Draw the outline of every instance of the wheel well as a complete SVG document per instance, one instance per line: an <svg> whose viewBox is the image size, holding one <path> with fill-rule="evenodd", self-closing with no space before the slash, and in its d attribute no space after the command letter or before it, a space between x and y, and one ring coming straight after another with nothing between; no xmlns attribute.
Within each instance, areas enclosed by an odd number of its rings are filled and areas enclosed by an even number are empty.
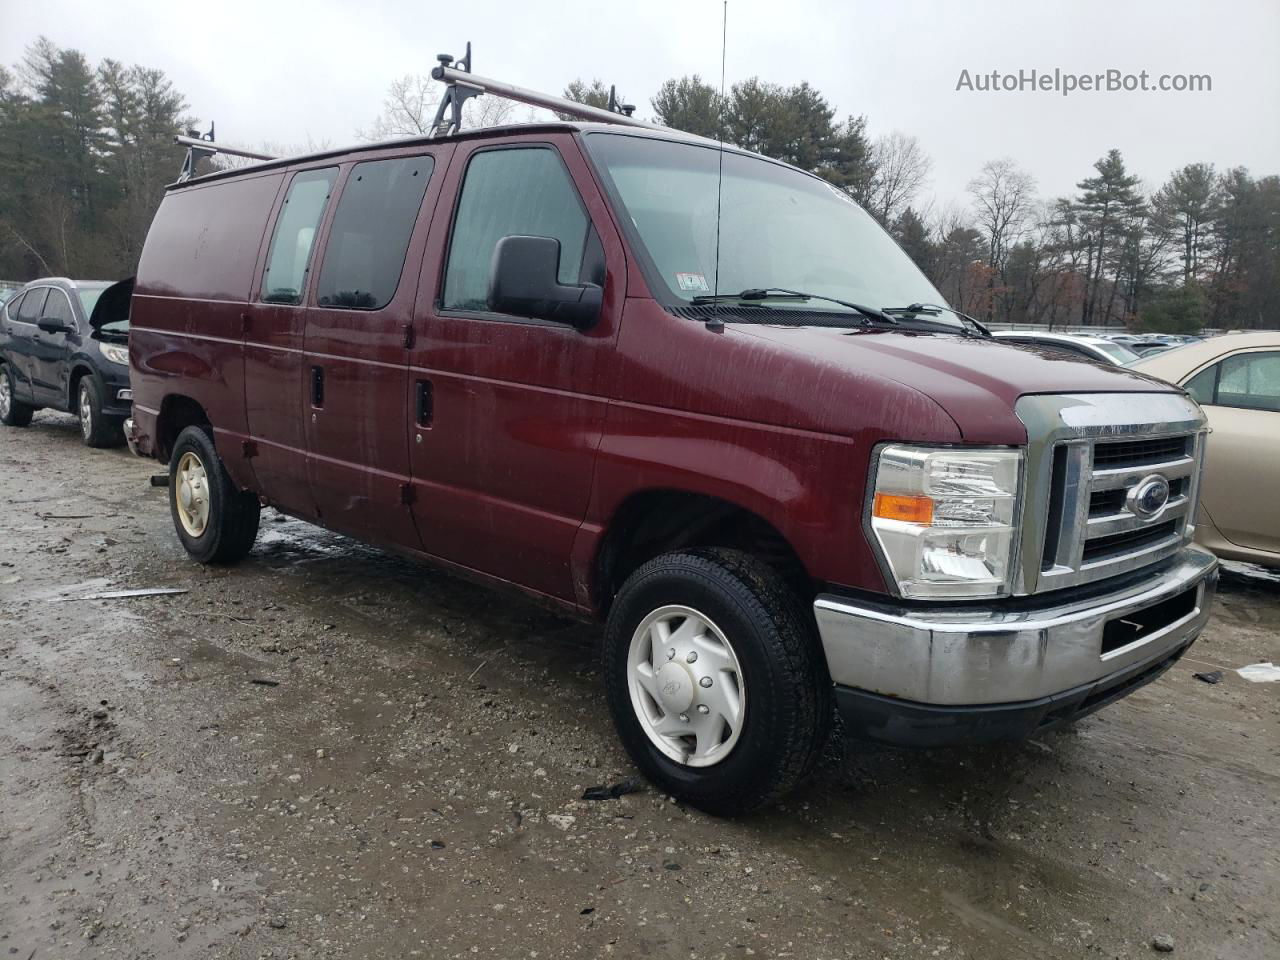
<svg viewBox="0 0 1280 960"><path fill-rule="evenodd" d="M775 568L804 595L812 591L812 582L800 559L784 536L766 520L753 512L720 498L682 491L660 490L636 494L623 503L610 522L597 557L594 603L603 616L626 579L639 567L656 556L679 549L699 547L724 547L742 550L761 558Z"/></svg>
<svg viewBox="0 0 1280 960"><path fill-rule="evenodd" d="M167 461L178 436L186 427L194 425L210 425L210 421L202 406L191 398L179 395L169 395L164 398L157 420L156 433L156 451L158 458Z"/></svg>
<svg viewBox="0 0 1280 960"><path fill-rule="evenodd" d="M78 396L77 396L79 384L82 378L87 374L91 374L93 370L84 364L79 364L73 368L70 377L67 401L69 410L75 412L77 408Z"/></svg>

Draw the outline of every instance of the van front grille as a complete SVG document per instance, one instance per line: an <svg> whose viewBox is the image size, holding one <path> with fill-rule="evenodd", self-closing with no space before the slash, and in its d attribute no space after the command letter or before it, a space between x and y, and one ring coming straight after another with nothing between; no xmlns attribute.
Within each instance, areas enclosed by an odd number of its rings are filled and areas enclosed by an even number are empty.
<svg viewBox="0 0 1280 960"><path fill-rule="evenodd" d="M1053 589L1090 582L1129 571L1164 558L1179 549L1190 538L1196 480L1202 455L1200 433L1184 433L1172 436L1067 440L1054 445L1049 476L1048 516L1042 546L1039 589ZM1170 485L1166 505L1149 516L1132 503L1134 491L1153 476L1163 477Z"/></svg>
<svg viewBox="0 0 1280 960"><path fill-rule="evenodd" d="M1143 440L1099 442L1094 450L1094 469L1148 466L1176 460L1187 456L1190 437L1181 436Z"/></svg>
<svg viewBox="0 0 1280 960"><path fill-rule="evenodd" d="M1178 520L1170 520L1162 523L1086 540L1082 553L1082 563L1086 565L1117 556L1128 554L1177 535L1178 529Z"/></svg>

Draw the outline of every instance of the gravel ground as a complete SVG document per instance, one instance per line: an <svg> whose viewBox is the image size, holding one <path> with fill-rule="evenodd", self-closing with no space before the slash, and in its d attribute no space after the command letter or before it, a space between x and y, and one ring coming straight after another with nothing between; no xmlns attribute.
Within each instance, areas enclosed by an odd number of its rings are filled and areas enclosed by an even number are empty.
<svg viewBox="0 0 1280 960"><path fill-rule="evenodd" d="M1240 565L1226 574L1211 626L1187 658L1156 683L1064 732L1022 745L902 754L851 743L784 805L736 822L713 819L650 790L599 802L580 801L584 788L636 778L606 716L594 646L598 631L268 511L256 551L236 569L205 569L187 560L172 531L164 492L146 481L159 468L120 451L85 450L71 418L41 413L30 430L0 429L0 957L643 957L654 958L1141 957L1171 946L1177 957L1280 957L1280 684L1248 684L1228 668L1280 657L1280 579ZM189 592L141 599L50 602L105 590L163 587ZM1216 686L1193 679L1194 671L1226 670Z"/></svg>

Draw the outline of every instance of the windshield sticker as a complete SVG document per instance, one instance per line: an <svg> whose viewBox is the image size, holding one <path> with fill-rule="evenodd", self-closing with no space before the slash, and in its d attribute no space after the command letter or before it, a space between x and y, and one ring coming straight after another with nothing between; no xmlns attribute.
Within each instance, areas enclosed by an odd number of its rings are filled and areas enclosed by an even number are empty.
<svg viewBox="0 0 1280 960"><path fill-rule="evenodd" d="M709 292L710 288L703 273L676 273L675 275L679 291L688 291Z"/></svg>

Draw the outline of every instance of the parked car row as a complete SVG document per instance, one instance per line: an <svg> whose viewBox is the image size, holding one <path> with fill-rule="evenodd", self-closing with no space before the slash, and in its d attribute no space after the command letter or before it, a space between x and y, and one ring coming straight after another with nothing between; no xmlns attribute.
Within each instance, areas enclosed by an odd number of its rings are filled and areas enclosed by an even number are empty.
<svg viewBox="0 0 1280 960"><path fill-rule="evenodd" d="M1245 397L1256 411L1280 417L1280 380L1261 346L1249 346L1242 373L1226 337L1188 373L1187 390L1117 364L1132 361L1115 342L1085 338L1022 343L940 305L941 295L870 216L816 176L773 160L627 119L608 124L564 122L481 130L301 156L198 177L168 188L143 249L135 288L38 280L4 311L4 423L22 425L39 406L78 412L88 442L121 420L133 451L168 464L170 507L178 540L198 562L234 564L253 548L262 505L528 595L604 626L604 686L618 734L637 765L665 791L716 813L740 813L782 795L816 767L837 708L849 733L889 744L926 746L1023 738L1071 722L1153 680L1187 651L1207 621L1218 561L1192 542L1208 430L1205 409ZM1238 514L1214 511L1214 528L1237 538ZM133 382L122 380L126 329Z"/></svg>
<svg viewBox="0 0 1280 960"><path fill-rule="evenodd" d="M1064 354L1102 363L1125 366L1137 360L1141 355L1122 344L1099 336L1023 331L997 331L993 336L1015 344L1037 346Z"/></svg>

